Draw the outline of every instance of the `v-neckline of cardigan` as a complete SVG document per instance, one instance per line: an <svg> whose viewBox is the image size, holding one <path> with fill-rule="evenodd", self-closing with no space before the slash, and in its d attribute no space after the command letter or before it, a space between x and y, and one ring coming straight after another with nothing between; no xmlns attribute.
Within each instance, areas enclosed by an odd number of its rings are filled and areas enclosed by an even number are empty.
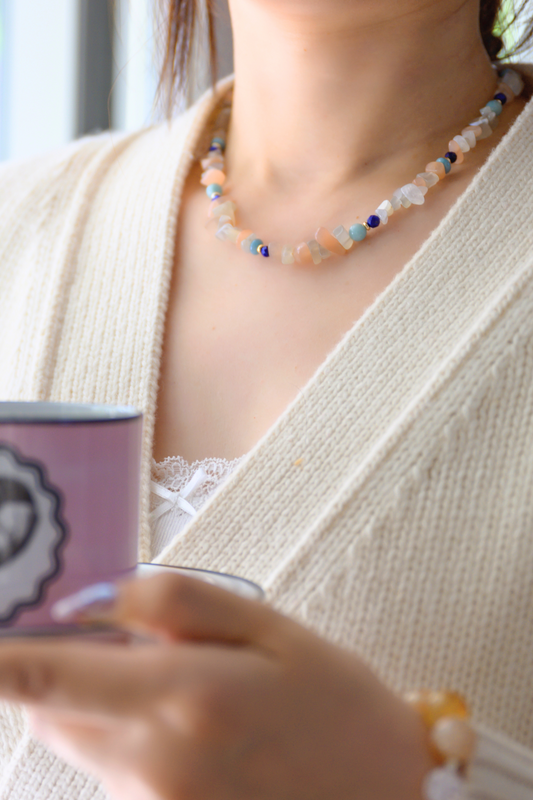
<svg viewBox="0 0 533 800"><path fill-rule="evenodd" d="M190 524L178 541L170 544L158 557L158 562L233 570L238 569L238 551L243 548L262 548L262 557L257 559L257 569L251 579L267 580L269 556L271 567L273 554L268 553L263 532L268 526L273 506L284 516L286 508L294 505L300 495L316 494L319 509L321 495L326 499L343 478L334 469L335 454L344 444L335 434L341 421L343 402L347 415L353 414L353 407L362 409L358 418L353 420L351 442L356 451L349 460L349 471L361 468L389 435L403 409L390 409L383 415L379 402L388 393L382 383L396 380L397 390L409 406L437 370L439 359L447 357L467 334L473 322L463 317L470 297L478 290L481 309L504 279L503 274L488 276L482 288L472 280L472 270L465 272L452 262L443 266L440 245L452 241L454 225L471 225L473 230L490 234L499 214L492 194L485 214L476 216L476 208L483 204L482 192L502 168L500 154L510 147L533 113L532 100L493 151L465 190L411 259L344 336L308 382L207 505ZM427 358L412 387L403 386L407 348L398 347L398 341L407 337L413 341L413 350L434 346L435 358ZM198 113L203 121L190 138L188 150L193 151L214 106L211 101ZM231 523L231 510L236 504L247 508L245 529L236 530ZM347 407L343 376L361 370L361 380L352 385L353 378L347 381L352 405ZM416 315L410 314L409 301L414 290L425 307ZM330 408L324 407L320 394L330 386L336 386L333 395L326 398ZM289 520L291 528L309 525L309 517L299 520L297 515ZM476 252L468 256L483 260L483 243L482 239ZM432 329L426 343L419 341L426 327ZM375 414L369 415L369 401L376 403ZM292 488L288 494L279 488L281 483ZM440 294L441 306L430 311ZM442 269L447 268L447 281L442 282ZM209 530L217 530L216 543ZM324 435L329 442L324 449ZM220 536L220 525L226 532Z"/></svg>

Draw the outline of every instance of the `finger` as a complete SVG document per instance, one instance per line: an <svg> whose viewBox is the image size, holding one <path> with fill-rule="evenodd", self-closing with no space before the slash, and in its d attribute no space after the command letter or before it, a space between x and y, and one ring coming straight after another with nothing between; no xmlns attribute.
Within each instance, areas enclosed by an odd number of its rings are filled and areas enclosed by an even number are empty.
<svg viewBox="0 0 533 800"><path fill-rule="evenodd" d="M52 708L86 712L97 716L136 715L155 704L170 687L178 686L190 669L187 665L191 658L184 647L178 654L177 648L139 646L132 648L102 644L58 641L46 642L25 642L5 643L0 646L0 697L8 701Z"/></svg>
<svg viewBox="0 0 533 800"><path fill-rule="evenodd" d="M140 580L134 580L117 585L108 584L91 587L61 602L72 609L74 619L104 621L122 628L138 631L149 631L176 640L206 641L258 646L276 651L278 642L285 631L292 630L292 636L297 625L263 604L237 596L223 589L181 574L166 574Z"/></svg>

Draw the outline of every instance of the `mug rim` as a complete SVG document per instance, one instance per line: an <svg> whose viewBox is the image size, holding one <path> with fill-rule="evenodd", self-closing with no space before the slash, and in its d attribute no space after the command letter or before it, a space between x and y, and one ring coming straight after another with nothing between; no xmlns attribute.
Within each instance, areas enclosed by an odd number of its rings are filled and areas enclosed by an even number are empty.
<svg viewBox="0 0 533 800"><path fill-rule="evenodd" d="M132 406L95 403L61 402L43 401L0 401L0 425L35 424L69 425L115 423L126 422L142 418L142 412Z"/></svg>

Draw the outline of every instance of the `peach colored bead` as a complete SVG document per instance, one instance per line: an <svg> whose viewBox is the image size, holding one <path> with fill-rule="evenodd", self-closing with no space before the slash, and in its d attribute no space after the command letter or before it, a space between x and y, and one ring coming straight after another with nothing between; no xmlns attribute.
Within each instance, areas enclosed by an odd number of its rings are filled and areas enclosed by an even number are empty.
<svg viewBox="0 0 533 800"><path fill-rule="evenodd" d="M322 247L329 251L338 255L345 255L347 251L333 235L324 227L319 227L315 234L315 238Z"/></svg>
<svg viewBox="0 0 533 800"><path fill-rule="evenodd" d="M482 131L481 127L473 125L468 125L464 130L468 131L472 131L477 139L481 138Z"/></svg>
<svg viewBox="0 0 533 800"><path fill-rule="evenodd" d="M414 180L413 183L418 186L421 187L427 188L426 182L425 182L423 178L417 176Z"/></svg>
<svg viewBox="0 0 533 800"><path fill-rule="evenodd" d="M431 162L425 166L426 171L430 172L434 172L440 177L438 178L443 178L446 174L445 168L443 164L439 162Z"/></svg>
<svg viewBox="0 0 533 800"><path fill-rule="evenodd" d="M443 717L456 717L464 719L468 716L468 710L465 701L458 693L444 690L418 690L407 693L403 698L416 709L421 716L425 723L429 728L433 727L437 720Z"/></svg>
<svg viewBox="0 0 533 800"><path fill-rule="evenodd" d="M252 234L252 231L247 229L248 230L242 230L239 234L236 241L236 246L240 246L241 242L245 239Z"/></svg>
<svg viewBox="0 0 533 800"><path fill-rule="evenodd" d="M295 250L295 257L297 262L301 264L312 264L313 262L312 255L307 243L303 242L297 246Z"/></svg>
<svg viewBox="0 0 533 800"><path fill-rule="evenodd" d="M464 156L462 151L457 142L451 140L448 145L449 150L456 153L457 157L456 164L461 164L464 160Z"/></svg>
<svg viewBox="0 0 533 800"><path fill-rule="evenodd" d="M215 169L208 169L203 175L201 179L201 184L207 186L211 184L217 184L222 187L226 180L226 176L221 170Z"/></svg>
<svg viewBox="0 0 533 800"><path fill-rule="evenodd" d="M456 759L462 762L467 762L472 756L474 752L476 744L476 736L475 732L471 726L466 720L455 717L441 717L435 724L431 730L430 737L433 744L445 759Z"/></svg>

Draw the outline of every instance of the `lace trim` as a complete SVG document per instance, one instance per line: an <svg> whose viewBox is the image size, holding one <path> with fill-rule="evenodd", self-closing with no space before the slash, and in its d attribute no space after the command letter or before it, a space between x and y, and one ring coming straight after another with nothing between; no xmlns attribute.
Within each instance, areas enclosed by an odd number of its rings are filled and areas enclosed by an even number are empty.
<svg viewBox="0 0 533 800"><path fill-rule="evenodd" d="M201 506L218 487L236 468L245 456L230 460L213 458L195 461L191 463L179 456L171 456L158 463L152 458L152 480L170 491L178 493L185 487L199 468L203 469L207 477L197 489L188 496L188 500L197 511ZM163 500L152 492L151 497L151 510L155 509Z"/></svg>

